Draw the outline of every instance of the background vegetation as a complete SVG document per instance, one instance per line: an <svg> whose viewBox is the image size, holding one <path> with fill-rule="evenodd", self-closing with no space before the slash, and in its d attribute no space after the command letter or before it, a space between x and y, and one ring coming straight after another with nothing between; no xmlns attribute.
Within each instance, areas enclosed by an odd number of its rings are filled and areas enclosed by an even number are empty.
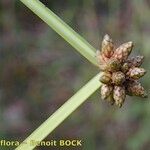
<svg viewBox="0 0 150 150"><path fill-rule="evenodd" d="M99 70L81 56L67 43L52 30L19 1L1 0L0 5L0 121L0 138L11 140L23 140L58 108L83 85L96 74ZM124 106L120 109L110 106L101 100L99 90L49 136L45 140L56 139L83 139L83 149L88 150L95 150L99 149L108 150L129 150L144 150L150 148L150 106L149 97L147 100L134 97L127 97ZM54 0L40 0L59 16L76 31L82 35L87 40L96 48L98 49L103 36L106 33L110 34L114 40L118 45L124 42L132 40L135 44L133 55L140 54L145 56L145 62L142 66L147 69L148 73L141 81L149 93L150 91L149 77L150 65L149 61L150 57L150 4L148 0L131 1L127 0L60 0L62 1ZM36 149L48 149L43 147Z"/></svg>

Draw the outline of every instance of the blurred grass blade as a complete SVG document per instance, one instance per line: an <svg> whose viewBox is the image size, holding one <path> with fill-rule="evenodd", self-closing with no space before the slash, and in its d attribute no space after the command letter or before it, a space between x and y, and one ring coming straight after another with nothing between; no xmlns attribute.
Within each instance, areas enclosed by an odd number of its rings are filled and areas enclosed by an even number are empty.
<svg viewBox="0 0 150 150"><path fill-rule="evenodd" d="M81 54L91 62L96 65L97 65L97 62L95 58L95 51L96 51L94 47L92 46L77 33L64 22L56 15L38 0L19 0L22 2L29 8L38 16L45 22L54 30L60 35L69 43Z"/></svg>
<svg viewBox="0 0 150 150"><path fill-rule="evenodd" d="M54 113L39 127L22 143L20 145L16 150L31 150L37 145L31 145L31 143L30 143L32 140L37 141L41 141L57 127L62 122L78 107L94 92L99 88L101 84L99 81L100 74L98 74L92 79L84 86L74 95L67 101Z"/></svg>

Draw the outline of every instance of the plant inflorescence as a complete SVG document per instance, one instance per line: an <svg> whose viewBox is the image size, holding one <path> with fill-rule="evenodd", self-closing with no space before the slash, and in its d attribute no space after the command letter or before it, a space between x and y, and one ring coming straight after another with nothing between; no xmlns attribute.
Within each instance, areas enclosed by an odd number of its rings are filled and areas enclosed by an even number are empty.
<svg viewBox="0 0 150 150"><path fill-rule="evenodd" d="M147 94L144 88L139 81L140 78L145 75L146 71L146 70L140 67L143 61L144 57L142 56L137 56L129 58L128 57L130 54L133 48L133 42L128 42L121 45L117 48L115 49L112 39L106 34L102 42L101 51L97 50L97 59L99 63L99 67L102 72L101 73L100 81L104 84L101 87L101 97L106 100L112 104L117 104L120 108L125 100L127 94L128 95L133 96L131 95L139 96L145 98L147 97Z"/></svg>

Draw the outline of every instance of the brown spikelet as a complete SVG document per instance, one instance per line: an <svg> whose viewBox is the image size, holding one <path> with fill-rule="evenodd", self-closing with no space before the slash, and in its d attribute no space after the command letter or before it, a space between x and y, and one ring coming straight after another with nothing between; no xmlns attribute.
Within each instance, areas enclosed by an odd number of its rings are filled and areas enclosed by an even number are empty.
<svg viewBox="0 0 150 150"><path fill-rule="evenodd" d="M144 88L145 87L141 87L143 86L137 81L131 81L133 82L129 82L127 86L127 91L128 95L133 95L145 98L147 97L147 94Z"/></svg>
<svg viewBox="0 0 150 150"><path fill-rule="evenodd" d="M110 58L113 54L114 46L112 40L109 36L110 35L106 34L103 39L102 44L102 50L101 48L102 53L106 56L104 57Z"/></svg>
<svg viewBox="0 0 150 150"><path fill-rule="evenodd" d="M134 68L130 68L128 72L125 74L129 77L127 78L135 79L135 80L140 78L145 75L146 71L145 69L136 67L132 67Z"/></svg>
<svg viewBox="0 0 150 150"><path fill-rule="evenodd" d="M123 72L120 71L112 73L112 83L116 85L122 85L125 81L125 74Z"/></svg>
<svg viewBox="0 0 150 150"><path fill-rule="evenodd" d="M128 65L131 67L140 67L143 62L144 58L144 56L135 56L137 57L132 57L127 60Z"/></svg>
<svg viewBox="0 0 150 150"><path fill-rule="evenodd" d="M125 92L125 88L122 86L114 86L113 95L114 101L115 99L115 104L120 107L121 107L124 101L126 96Z"/></svg>
<svg viewBox="0 0 150 150"><path fill-rule="evenodd" d="M111 81L111 73L109 72L102 72L100 78L100 82L101 82L105 84L109 84Z"/></svg>
<svg viewBox="0 0 150 150"><path fill-rule="evenodd" d="M125 43L118 47L115 51L113 55L113 58L115 58L119 60L119 62L124 62L128 57L132 50L133 44L132 42L129 42Z"/></svg>
<svg viewBox="0 0 150 150"><path fill-rule="evenodd" d="M106 85L108 84L103 84L101 87L101 96L103 100L109 97L112 92L112 86Z"/></svg>
<svg viewBox="0 0 150 150"><path fill-rule="evenodd" d="M106 66L105 71L110 71L111 72L118 71L120 69L121 65L117 59L113 58L112 57L109 61L108 59Z"/></svg>
<svg viewBox="0 0 150 150"><path fill-rule="evenodd" d="M137 56L129 58L128 57L132 50L133 44L132 42L128 42L123 44L116 49L114 49L114 45L113 45L112 41L108 35L105 35L103 40L102 42L102 46L101 51L97 51L97 58L101 72L100 82L104 83L101 87L101 95L102 99L104 99L108 102L112 104L116 104L117 106L121 107L125 100L126 94L131 96L136 95L134 96L139 96L144 98L148 97L145 90L137 80L142 77L146 73L145 69L141 68L139 68L141 65L143 61L144 56Z"/></svg>

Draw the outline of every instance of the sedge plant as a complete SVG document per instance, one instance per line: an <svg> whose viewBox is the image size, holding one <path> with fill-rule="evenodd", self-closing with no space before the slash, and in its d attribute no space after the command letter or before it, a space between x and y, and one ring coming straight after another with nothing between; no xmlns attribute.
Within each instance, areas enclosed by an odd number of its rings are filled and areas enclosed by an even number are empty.
<svg viewBox="0 0 150 150"><path fill-rule="evenodd" d="M75 94L68 100L55 112L40 126L15 149L20 150L31 150L35 148L39 142L40 142L54 130L58 126L75 110L84 102L101 86L101 93L102 99L106 99L108 101L112 104L116 103L120 108L124 102L126 95L131 95L139 96L145 98L147 97L146 91L138 81L144 74L145 76L146 70L140 67L143 61L144 56L138 56L127 59L132 50L133 44L132 42L128 42L123 44L116 49L115 49L111 38L106 34L102 42L102 46L101 51L96 51L94 47L92 46L77 33L72 29L55 14L44 5L38 0L19 0L23 3L30 9L46 23L70 44L82 55L87 59L94 65L99 67L102 72L98 74L85 85ZM30 143L32 140L37 141L37 144L32 144ZM97 63L96 56L98 61Z"/></svg>

